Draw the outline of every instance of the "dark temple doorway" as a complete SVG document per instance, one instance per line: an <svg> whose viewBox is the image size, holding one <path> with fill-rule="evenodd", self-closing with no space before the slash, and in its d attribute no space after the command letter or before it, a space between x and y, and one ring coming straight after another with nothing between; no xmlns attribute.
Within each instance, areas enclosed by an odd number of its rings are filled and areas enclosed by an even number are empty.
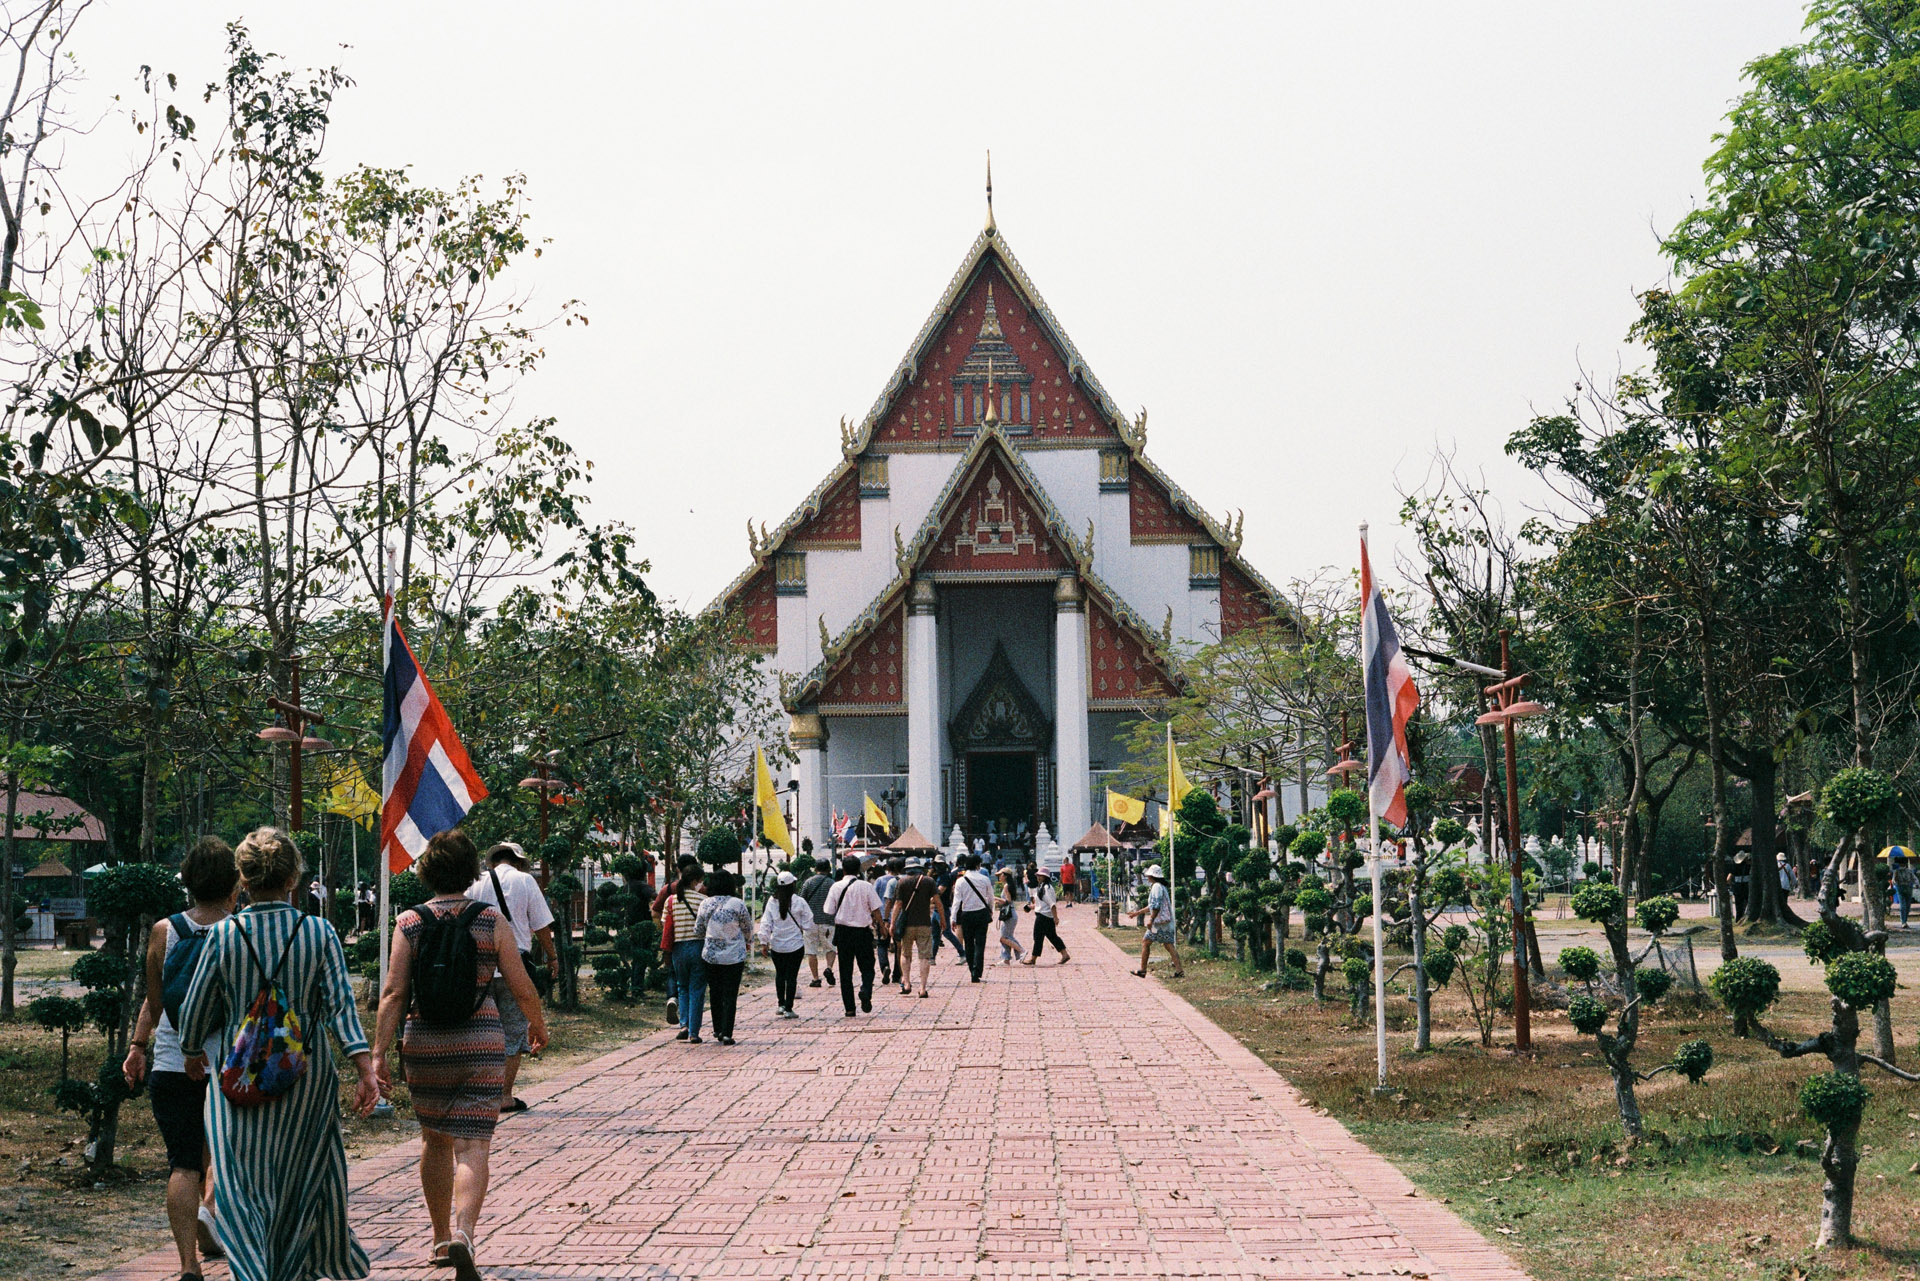
<svg viewBox="0 0 1920 1281"><path fill-rule="evenodd" d="M986 835L991 830L1003 838L1019 835L1030 838L1037 824L1037 753L1028 751L969 752L967 759L967 824L970 834Z"/></svg>

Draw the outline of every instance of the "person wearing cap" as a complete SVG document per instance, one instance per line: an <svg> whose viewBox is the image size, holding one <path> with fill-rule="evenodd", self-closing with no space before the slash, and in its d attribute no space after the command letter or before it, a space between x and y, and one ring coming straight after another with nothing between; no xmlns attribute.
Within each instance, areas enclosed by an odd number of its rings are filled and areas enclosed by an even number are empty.
<svg viewBox="0 0 1920 1281"><path fill-rule="evenodd" d="M945 917L937 882L925 873L923 862L915 859L907 863L894 887L890 928L899 948L896 970L902 996L911 994L913 959L918 958L920 998L929 997L929 980L932 963L931 936L936 923L944 929Z"/></svg>
<svg viewBox="0 0 1920 1281"><path fill-rule="evenodd" d="M832 919L825 911L825 900L835 881L831 859L823 856L815 860L816 873L800 884L799 893L808 904L814 924L806 933L806 956L811 974L810 987L822 987L821 958L825 958L825 984L832 987L835 983L833 968L835 962L834 927Z"/></svg>
<svg viewBox="0 0 1920 1281"><path fill-rule="evenodd" d="M814 926L814 916L806 899L797 892L797 877L783 869L776 879L774 890L763 911L757 931L757 937L764 953L770 956L774 964L777 1016L790 1019L799 1017L793 1008L797 998L798 976L802 959L807 953L807 941Z"/></svg>
<svg viewBox="0 0 1920 1281"><path fill-rule="evenodd" d="M1147 973L1152 946L1157 942L1166 950L1174 966L1173 977L1178 978L1185 976L1175 945L1175 929L1172 897L1163 868L1157 863L1147 869L1145 874L1151 885L1146 906L1128 913L1136 922L1146 916L1148 922L1141 949L1139 968L1131 973L1144 978Z"/></svg>
<svg viewBox="0 0 1920 1281"><path fill-rule="evenodd" d="M557 975L557 952L552 931L553 915L537 880L528 872L529 861L523 848L515 842L500 842L486 852L487 871L466 890L466 898L495 907L507 920L523 965L530 978L543 967L550 979ZM506 1115L526 1111L528 1105L512 1093L522 1057L528 1050L529 1020L505 980L497 973L491 981L491 991L500 1014L506 1054L501 1114ZM536 955L533 945L537 938L542 950Z"/></svg>
<svg viewBox="0 0 1920 1281"><path fill-rule="evenodd" d="M1057 931L1055 915L1059 902L1054 873L1042 869L1036 872L1033 899L1033 913L1034 917L1031 950L1021 963L1028 966L1034 966L1042 954L1047 941L1051 941L1060 955L1059 964L1066 964L1071 958Z"/></svg>

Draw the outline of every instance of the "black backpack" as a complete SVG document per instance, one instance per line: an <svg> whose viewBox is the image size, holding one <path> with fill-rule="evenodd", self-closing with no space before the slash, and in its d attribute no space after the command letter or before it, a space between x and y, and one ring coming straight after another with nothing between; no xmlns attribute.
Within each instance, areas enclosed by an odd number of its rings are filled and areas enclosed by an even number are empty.
<svg viewBox="0 0 1920 1281"><path fill-rule="evenodd" d="M488 993L478 982L480 954L471 930L472 923L487 905L472 901L458 913L442 913L424 905L417 910L423 925L413 942L411 980L413 1008L428 1025L447 1027L463 1025L472 1019Z"/></svg>

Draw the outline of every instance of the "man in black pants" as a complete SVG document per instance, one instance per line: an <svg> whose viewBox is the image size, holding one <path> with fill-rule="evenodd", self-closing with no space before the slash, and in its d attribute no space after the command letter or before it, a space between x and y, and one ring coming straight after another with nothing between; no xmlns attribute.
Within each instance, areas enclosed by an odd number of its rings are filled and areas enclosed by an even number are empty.
<svg viewBox="0 0 1920 1281"><path fill-rule="evenodd" d="M872 885L862 877L859 858L849 855L842 863L841 876L827 896L824 907L834 926L834 940L840 966L840 984L846 1018L856 1015L853 970L857 963L861 974L859 997L860 1009L870 1013L875 963L875 937L884 933L881 902Z"/></svg>
<svg viewBox="0 0 1920 1281"><path fill-rule="evenodd" d="M980 870L981 858L970 852L960 856L959 863L962 872L952 883L952 907L964 941L964 952L973 983L981 982L985 963L987 939L992 924L994 895L991 881Z"/></svg>

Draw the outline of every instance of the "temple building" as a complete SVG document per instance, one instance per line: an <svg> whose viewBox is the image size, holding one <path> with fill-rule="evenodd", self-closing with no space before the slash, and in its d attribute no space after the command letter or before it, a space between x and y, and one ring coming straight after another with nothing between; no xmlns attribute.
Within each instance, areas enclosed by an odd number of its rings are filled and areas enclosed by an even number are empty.
<svg viewBox="0 0 1920 1281"><path fill-rule="evenodd" d="M950 831L1026 839L1043 823L1069 841L1103 814L1105 785L1122 763L1131 723L1156 715L1178 679L1169 655L1177 646L1210 644L1274 612L1278 594L1241 556L1239 526L1212 518L1147 457L1145 415L1130 421L1104 390L988 215L987 223L864 422L841 425L841 461L776 529L748 527L752 562L714 604L740 613L744 642L764 652L790 718L800 834L825 849L833 811L858 813L865 793L942 844Z"/></svg>

